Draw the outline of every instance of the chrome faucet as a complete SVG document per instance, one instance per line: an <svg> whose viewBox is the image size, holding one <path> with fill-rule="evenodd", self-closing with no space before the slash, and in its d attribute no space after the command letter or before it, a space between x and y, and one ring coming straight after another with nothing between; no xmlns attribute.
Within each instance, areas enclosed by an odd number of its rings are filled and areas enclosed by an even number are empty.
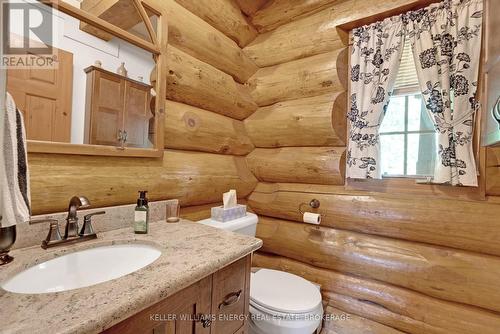
<svg viewBox="0 0 500 334"><path fill-rule="evenodd" d="M53 219L30 220L29 224L46 223L50 223L49 231L45 240L43 240L41 247L45 249L48 248L70 243L74 243L97 238L97 236L93 229L91 222L92 216L97 215L105 214L105 211L101 211L88 214L84 216L84 223L81 230L79 232L77 210L80 208L85 208L90 206L90 202L85 196L73 196L70 200L66 222L64 237L61 237L58 221Z"/></svg>
<svg viewBox="0 0 500 334"><path fill-rule="evenodd" d="M82 196L75 196L70 199L68 210L68 215L66 219L66 222L64 238L65 239L76 237L78 237L78 222L77 211L80 207L85 208L90 206L90 202L86 197Z"/></svg>

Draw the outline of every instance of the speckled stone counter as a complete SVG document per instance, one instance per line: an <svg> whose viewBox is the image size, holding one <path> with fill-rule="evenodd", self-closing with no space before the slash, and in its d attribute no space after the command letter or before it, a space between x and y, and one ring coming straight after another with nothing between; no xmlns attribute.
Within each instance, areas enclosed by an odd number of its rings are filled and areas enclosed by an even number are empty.
<svg viewBox="0 0 500 334"><path fill-rule="evenodd" d="M153 245L162 251L162 255L153 263L135 272L113 280L88 287L62 292L43 294L16 294L0 289L0 333L98 333L175 293L254 251L261 247L262 240L221 230L196 223L183 221L171 224L160 222L150 224L150 234L135 235L131 228L121 229L100 233L98 239L64 247L45 250L38 246L19 249L10 252L15 258L14 262L0 269L0 282L20 271L33 265L67 253L103 245L122 243L145 243Z"/></svg>

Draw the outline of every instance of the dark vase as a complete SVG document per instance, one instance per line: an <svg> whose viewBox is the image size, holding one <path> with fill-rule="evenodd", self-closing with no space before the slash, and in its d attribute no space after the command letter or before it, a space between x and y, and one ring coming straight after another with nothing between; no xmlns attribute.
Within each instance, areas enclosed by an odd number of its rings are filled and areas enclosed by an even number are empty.
<svg viewBox="0 0 500 334"><path fill-rule="evenodd" d="M0 227L0 265L3 265L9 263L13 260L13 257L8 254L12 246L15 242L16 238L16 224L8 227Z"/></svg>

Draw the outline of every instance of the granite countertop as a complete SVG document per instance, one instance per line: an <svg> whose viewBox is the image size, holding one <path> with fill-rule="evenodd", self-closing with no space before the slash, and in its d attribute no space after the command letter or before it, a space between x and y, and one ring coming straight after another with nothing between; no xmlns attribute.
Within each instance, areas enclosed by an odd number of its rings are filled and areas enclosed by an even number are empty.
<svg viewBox="0 0 500 334"><path fill-rule="evenodd" d="M92 286L63 292L43 294L16 294L0 289L0 333L96 333L102 331L194 283L254 251L261 247L262 241L255 238L226 231L187 221L172 224L163 222L150 223L150 234L134 234L131 228L126 228L100 233L97 239L67 246L44 250L39 246L18 249L11 252L15 259L12 263L0 268L0 282L28 267L71 252L103 245L130 243L144 243L153 245L162 251L161 256L153 263L135 272L119 278Z"/></svg>

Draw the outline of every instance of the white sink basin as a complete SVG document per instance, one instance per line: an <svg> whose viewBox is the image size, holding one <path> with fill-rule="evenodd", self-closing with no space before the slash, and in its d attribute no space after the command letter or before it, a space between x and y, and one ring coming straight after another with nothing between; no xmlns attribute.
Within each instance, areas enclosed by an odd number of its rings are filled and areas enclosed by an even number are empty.
<svg viewBox="0 0 500 334"><path fill-rule="evenodd" d="M1 287L8 291L18 293L36 294L65 291L90 286L124 276L140 269L155 261L161 255L161 251L151 246L142 244L122 244L118 245L105 246L88 249L64 255L28 268L2 283Z"/></svg>

